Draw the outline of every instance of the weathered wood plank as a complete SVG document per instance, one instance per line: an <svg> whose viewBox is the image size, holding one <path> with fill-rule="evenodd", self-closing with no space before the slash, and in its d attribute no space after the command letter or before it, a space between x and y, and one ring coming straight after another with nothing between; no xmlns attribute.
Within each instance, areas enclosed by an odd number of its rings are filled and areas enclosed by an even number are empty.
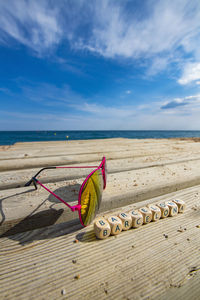
<svg viewBox="0 0 200 300"><path fill-rule="evenodd" d="M200 222L200 186L192 188L130 206L123 209L135 208L162 200L168 200L175 195L186 202L187 206L186 212L173 218L169 218L145 225L138 229L132 229L126 232L122 232L117 238L111 236L106 240L100 241L96 240L91 226L79 230L76 225L69 228L67 224L57 225L0 239L0 262L1 268L0 287L1 299L60 299L64 298L73 299L148 299L171 299L167 297L174 294L170 290L176 290L175 294L178 300L178 286L184 287L186 295L191 295L190 299L198 299L200 256L200 238L198 226ZM67 292L64 297L61 293L63 289ZM179 232L180 226L187 229ZM164 238L164 234L168 234L168 238ZM79 243L73 243L76 238Z"/></svg>
<svg viewBox="0 0 200 300"><path fill-rule="evenodd" d="M199 294L200 278L200 238L198 225L200 224L200 186L195 187L184 190L180 190L200 183L199 165L200 149L199 139L195 143L191 140L143 140L111 139L103 140L59 142L20 143L9 147L0 147L0 162L2 186L8 185L9 189L0 191L1 233L5 236L0 239L0 298L5 299L95 299L198 299ZM185 214L163 220L143 226L139 229L121 233L117 238L111 237L104 241L97 241L92 230L92 225L85 229L80 228L76 213L72 213L62 204L58 203L44 190L33 191L31 187L27 188L12 188L13 182L21 184L39 168L48 165L76 164L99 162L103 153L107 156L109 173L107 188L104 194L100 213L111 212L117 208L119 212L122 206L130 204L125 209L135 208L163 199L168 201L172 197L178 197L186 201L187 207ZM77 196L77 192L86 170L75 172L68 172L67 178L62 170L58 177L51 171L40 178L54 191L73 204ZM61 295L62 288L66 290L66 295ZM187 229L179 232L180 226ZM149 199L159 195L163 195L155 199ZM165 194L173 191L177 191L169 195ZM73 243L76 238L79 242ZM38 229L29 231L34 228Z"/></svg>
<svg viewBox="0 0 200 300"><path fill-rule="evenodd" d="M32 168L49 166L50 165L56 166L67 164L65 165L76 164L82 162L86 163L94 161L101 160L104 155L108 160L112 160L124 158L142 157L147 156L159 155L170 153L163 151L162 153L159 149L156 153L156 151L137 152L127 150L125 151L108 152L105 148L102 152L86 154L59 156L47 157L15 159L9 160L2 160L0 164L0 171L28 169ZM199 158L199 152L197 155L193 158ZM172 154L175 152L169 152Z"/></svg>
<svg viewBox="0 0 200 300"><path fill-rule="evenodd" d="M21 159L37 158L46 157L64 156L68 155L91 154L107 151L108 152L129 151L133 151L133 155L137 155L137 153L141 153L143 155L148 155L154 151L157 153L167 153L171 152L175 153L178 151L179 153L184 152L186 153L199 152L199 142L195 143L186 141L168 140L167 139L161 140L153 140L149 139L145 140L127 139L106 139L104 140L74 141L62 142L44 142L22 143L9 146L5 148L6 150L1 149L0 154L0 160Z"/></svg>
<svg viewBox="0 0 200 300"><path fill-rule="evenodd" d="M196 185L200 183L200 164L195 161L187 163L182 163L165 166L161 166L109 174L107 187L103 195L103 201L101 207L102 211L118 207L142 200L185 188ZM70 221L76 217L65 205L61 203L41 187L36 191L31 187L22 188L5 190L0 191L1 215L1 221L0 233L2 234L6 232L10 233L10 230L13 226L19 232L26 229L28 223L28 229L33 229L38 227L45 226L45 219L48 226L53 222L58 223L65 221ZM47 187L64 199L69 202L77 201L78 197L78 192L84 178L74 180L67 180L47 184ZM38 221L43 214L42 222Z"/></svg>
<svg viewBox="0 0 200 300"><path fill-rule="evenodd" d="M104 140L91 140L75 141L71 141L63 142L65 141L51 142L47 142L19 143L6 147L4 152L1 148L0 159L7 159L24 158L25 154L27 155L27 158L32 157L52 156L61 155L72 154L94 153L96 148L102 151L106 148L108 152L109 151L124 151L129 148L133 148L137 147L137 149L142 150L148 149L149 147L163 149L168 147L172 150L173 146L178 144L175 142L169 143L166 139L166 142L163 141L162 145L153 141L148 140L144 144L144 142L140 140L120 139L108 139ZM186 144L185 146L188 148L188 144ZM178 148L181 150L182 146Z"/></svg>
<svg viewBox="0 0 200 300"><path fill-rule="evenodd" d="M200 166L200 155L189 156L177 154L171 154L167 153L162 155L155 155L134 157L124 158L112 160L107 160L108 170L109 168L109 173L113 173L147 168L152 167L159 167L157 166L165 167L168 165L176 164L185 163L185 168L191 168L194 166ZM26 182L35 174L38 172L39 168L32 168L30 169L14 170L6 171L2 171L0 174L1 181L0 182L0 190L3 190L13 188L23 187ZM42 172L42 179L43 183L51 182L55 182L80 178L84 176L88 175L88 169L68 169L50 170ZM99 161L91 161L87 164L94 166L99 164ZM85 165L81 161L78 166ZM77 167L77 163L72 165ZM191 161L192 165L189 165ZM198 170L198 168L195 169Z"/></svg>

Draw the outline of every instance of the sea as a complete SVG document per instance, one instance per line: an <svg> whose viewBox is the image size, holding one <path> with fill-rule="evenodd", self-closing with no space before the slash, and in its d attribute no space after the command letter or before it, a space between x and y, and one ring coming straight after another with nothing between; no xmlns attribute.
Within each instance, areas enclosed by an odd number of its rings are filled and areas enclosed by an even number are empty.
<svg viewBox="0 0 200 300"><path fill-rule="evenodd" d="M18 142L51 141L57 141L80 140L100 139L117 138L143 139L153 138L172 138L195 137L200 137L200 130L196 131L176 131L154 130L121 130L89 131L58 131L0 131L0 145L11 145Z"/></svg>

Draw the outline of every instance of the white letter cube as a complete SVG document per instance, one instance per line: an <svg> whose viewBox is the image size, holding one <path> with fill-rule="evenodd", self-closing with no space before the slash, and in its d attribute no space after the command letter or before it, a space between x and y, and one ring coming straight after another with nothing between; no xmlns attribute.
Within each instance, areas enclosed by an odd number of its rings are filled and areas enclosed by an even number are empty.
<svg viewBox="0 0 200 300"><path fill-rule="evenodd" d="M98 218L94 223L94 231L97 237L97 238L101 239L105 239L106 238L110 235L111 231L111 229L109 223L103 218Z"/></svg>
<svg viewBox="0 0 200 300"><path fill-rule="evenodd" d="M110 225L111 229L111 235L116 235L120 233L121 233L122 229L122 222L120 218L116 216L109 216L107 220Z"/></svg>
<svg viewBox="0 0 200 300"><path fill-rule="evenodd" d="M132 218L130 214L128 213L123 212L121 213L117 216L121 219L122 223L122 228L123 230L127 230L131 228L132 226Z"/></svg>

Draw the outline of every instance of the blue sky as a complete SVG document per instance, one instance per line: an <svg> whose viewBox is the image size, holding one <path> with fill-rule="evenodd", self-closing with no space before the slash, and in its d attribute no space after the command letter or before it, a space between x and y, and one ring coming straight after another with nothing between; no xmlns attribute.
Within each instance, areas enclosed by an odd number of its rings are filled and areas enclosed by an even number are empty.
<svg viewBox="0 0 200 300"><path fill-rule="evenodd" d="M200 130L200 0L172 0L158 1L149 0L139 1L121 0L99 1L69 0L51 1L1 0L0 8L0 130L107 130L123 129L136 130L187 130Z"/></svg>

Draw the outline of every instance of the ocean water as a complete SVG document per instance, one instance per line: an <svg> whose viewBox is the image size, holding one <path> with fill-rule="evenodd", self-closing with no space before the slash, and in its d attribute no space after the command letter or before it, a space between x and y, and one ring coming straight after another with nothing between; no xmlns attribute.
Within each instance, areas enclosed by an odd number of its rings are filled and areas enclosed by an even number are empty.
<svg viewBox="0 0 200 300"><path fill-rule="evenodd" d="M122 137L123 138L135 138L139 139L152 138L165 138L188 137L200 137L200 131L140 131L128 130L122 131L118 130L114 131L109 130L107 131L0 131L0 145L11 145L17 142L22 142L45 141L55 141L70 140L95 139L118 138Z"/></svg>

